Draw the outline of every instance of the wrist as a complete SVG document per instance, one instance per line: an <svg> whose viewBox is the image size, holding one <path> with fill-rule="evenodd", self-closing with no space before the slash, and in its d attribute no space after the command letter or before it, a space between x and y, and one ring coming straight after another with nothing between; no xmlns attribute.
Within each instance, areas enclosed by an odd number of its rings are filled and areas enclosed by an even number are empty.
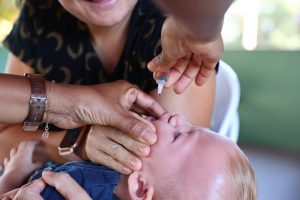
<svg viewBox="0 0 300 200"><path fill-rule="evenodd" d="M86 113L84 109L88 103L87 100L87 95L82 95L87 93L90 97L91 92L86 90L90 88L86 86L63 84L54 84L53 89L50 108L46 114L45 112L44 119L46 123L48 116L49 118L48 122L55 125L59 126L61 128L74 128L88 124L87 121L88 121L85 117L90 113ZM47 82L46 87L49 92L51 82Z"/></svg>
<svg viewBox="0 0 300 200"><path fill-rule="evenodd" d="M216 24L212 25L215 28L208 28L211 26L207 25L207 29L203 29L202 25L200 24L207 24L206 21L202 22L198 20L192 20L184 21L175 17L171 15L169 16L168 16L173 24L174 27L177 27L177 30L180 30L182 34L182 38L183 37L190 41L196 41L204 43L209 43L216 40L221 36L221 32L223 24L223 20L221 20L221 22L218 27Z"/></svg>
<svg viewBox="0 0 300 200"><path fill-rule="evenodd" d="M69 107L69 103L71 100L72 93L68 85L64 84L56 83L54 83L50 81L46 81L45 85L46 85L47 100L48 105L43 117L43 122L48 122L52 124L56 124L57 123L64 118L66 118L68 113Z"/></svg>
<svg viewBox="0 0 300 200"><path fill-rule="evenodd" d="M86 143L87 137L89 133L91 131L87 131L89 132L85 134L82 137L82 139L80 143L79 144L78 149L77 153L78 151L78 156L83 160L89 160L88 155L87 157L86 147Z"/></svg>

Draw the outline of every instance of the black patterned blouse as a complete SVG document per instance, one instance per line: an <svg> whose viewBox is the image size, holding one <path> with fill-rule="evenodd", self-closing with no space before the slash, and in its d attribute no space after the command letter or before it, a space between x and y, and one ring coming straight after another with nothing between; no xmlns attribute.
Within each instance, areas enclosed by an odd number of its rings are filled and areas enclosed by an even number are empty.
<svg viewBox="0 0 300 200"><path fill-rule="evenodd" d="M76 84L94 84L113 81L123 79L137 85L147 92L152 91L156 86L151 74L146 67L146 63L161 51L160 38L161 29L165 18L153 4L148 0L139 0L135 8L131 19L126 43L115 71L110 74L106 73L100 60L93 49L88 31L86 25L67 12L56 0L26 0L23 7L19 18L10 34L6 38L3 43L9 50L21 60L33 68L38 73L46 74L46 79L61 82Z"/></svg>

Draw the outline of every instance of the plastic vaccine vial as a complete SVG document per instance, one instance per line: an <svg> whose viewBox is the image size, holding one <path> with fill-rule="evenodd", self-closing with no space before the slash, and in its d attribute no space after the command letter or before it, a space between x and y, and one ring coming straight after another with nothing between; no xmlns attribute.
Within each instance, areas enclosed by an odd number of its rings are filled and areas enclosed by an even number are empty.
<svg viewBox="0 0 300 200"><path fill-rule="evenodd" d="M168 72L163 72L165 73L161 73L160 77L159 75L158 78L157 77L156 82L158 85L158 95L160 95L162 93L164 86L167 82Z"/></svg>

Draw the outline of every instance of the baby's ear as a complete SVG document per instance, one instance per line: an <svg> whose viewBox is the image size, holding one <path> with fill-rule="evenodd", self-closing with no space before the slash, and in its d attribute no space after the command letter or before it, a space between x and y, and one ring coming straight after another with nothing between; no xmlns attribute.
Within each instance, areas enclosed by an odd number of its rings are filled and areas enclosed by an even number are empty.
<svg viewBox="0 0 300 200"><path fill-rule="evenodd" d="M154 193L153 185L147 180L143 177L141 173L137 171L134 171L133 173L129 175L128 180L128 188L131 199L136 200L152 200Z"/></svg>

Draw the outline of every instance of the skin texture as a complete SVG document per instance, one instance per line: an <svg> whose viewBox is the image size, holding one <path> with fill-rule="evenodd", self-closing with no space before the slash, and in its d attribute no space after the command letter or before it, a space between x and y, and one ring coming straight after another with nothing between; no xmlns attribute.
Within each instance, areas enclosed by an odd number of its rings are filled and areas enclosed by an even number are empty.
<svg viewBox="0 0 300 200"><path fill-rule="evenodd" d="M91 40L97 54L103 62L105 69L109 72L113 71L115 68L126 39L129 18L136 1L128 0L122 1L118 0L109 7L95 6L90 6L91 2L83 0L77 1L73 0L69 1L65 0L61 0L62 5L68 10L87 23L91 34ZM127 133L124 136L124 131L112 124L112 127L106 126L102 126L92 127L92 132L89 133L85 144L84 153L88 158L94 162L109 166L123 173L127 174L133 170L137 170L141 168L141 162L136 155L145 156L149 155L149 143L145 143L141 140L137 140L139 134L134 137ZM215 73L211 72L209 78L206 79L206 84L198 88L195 82L188 82L190 86L179 86L186 90L179 95L176 94L176 88L165 89L163 94L158 97L156 89L148 93L159 102L170 114L180 113L193 125L209 127L215 90ZM4 157L12 147L17 145L21 141L25 139L39 138L40 134L24 135L20 135L20 126L11 126L1 125L0 144L3 149L0 154L0 159ZM64 160L58 156L56 148L64 133L51 134L47 141L45 150L49 157L55 161L63 162ZM7 65L6 72L9 73L23 75L25 72L34 73L32 69L14 56L10 55ZM116 100L120 97L126 96L126 90L119 91L118 84L115 84L110 91L118 91L119 93L110 92L108 98ZM168 32L162 33L169 36L174 29L174 25L169 28L164 29ZM113 118L118 117L119 112L114 112ZM101 14L110 17L104 17L99 20ZM171 42L166 39L166 43ZM179 51L175 47L174 51ZM179 38L174 36L173 38ZM212 51L216 50L212 48Z"/></svg>

